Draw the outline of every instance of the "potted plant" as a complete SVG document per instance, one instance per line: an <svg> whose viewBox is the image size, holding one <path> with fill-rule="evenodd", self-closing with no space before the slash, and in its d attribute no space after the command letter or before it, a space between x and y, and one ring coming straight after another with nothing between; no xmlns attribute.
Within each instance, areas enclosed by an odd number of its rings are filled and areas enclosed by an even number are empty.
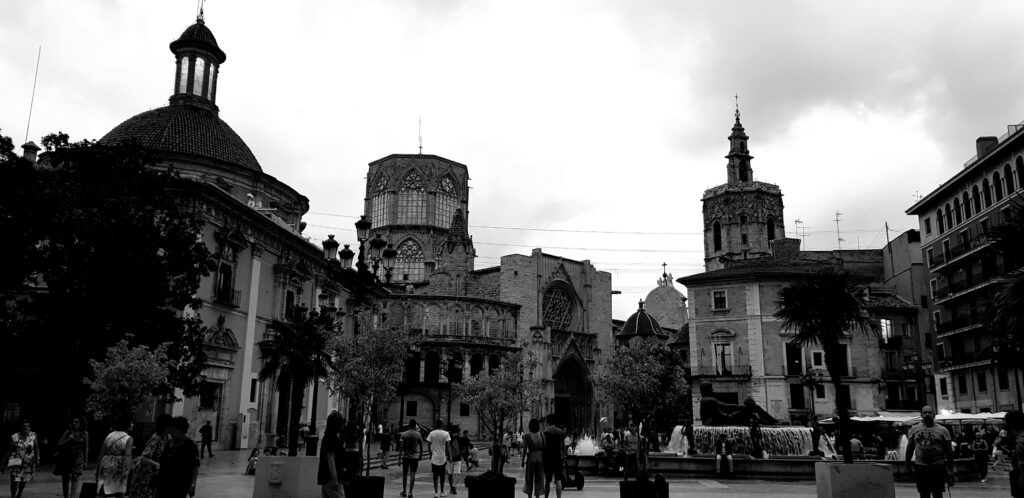
<svg viewBox="0 0 1024 498"><path fill-rule="evenodd" d="M501 442L503 434L513 429L521 414L537 403L541 393L541 382L534 373L538 364L533 354L524 345L520 350L501 354L500 367L482 371L455 386L454 393L475 410L484 431L490 436L492 460L490 470L478 476L466 477L465 484L470 498L514 498L516 491L516 478L503 475L504 461Z"/></svg>
<svg viewBox="0 0 1024 498"><path fill-rule="evenodd" d="M330 389L334 392L350 399L354 406L356 415L363 427L371 427L370 417L378 406L385 405L393 399L403 376L406 356L415 342L404 327L389 326L385 321L373 319L373 314L365 308L356 313L359 334L343 334L332 339L330 348L333 353L333 367L329 376ZM362 432L363 439L360 445L360 467L365 470L365 475L353 477L349 488L353 496L374 497L383 496L385 480L383 476L369 476L370 464L370 454L369 447L372 430Z"/></svg>
<svg viewBox="0 0 1024 498"><path fill-rule="evenodd" d="M635 337L627 345L617 347L612 356L611 362L594 376L595 387L600 398L624 411L636 423L643 428L641 432L648 440L656 436L657 420L672 420L684 408L679 405L686 399L690 389L686 372L679 354L654 337ZM653 497L668 496L668 484L663 478L650 481L646 471L647 444L640 444L638 480L634 481L623 480L620 484L620 497Z"/></svg>

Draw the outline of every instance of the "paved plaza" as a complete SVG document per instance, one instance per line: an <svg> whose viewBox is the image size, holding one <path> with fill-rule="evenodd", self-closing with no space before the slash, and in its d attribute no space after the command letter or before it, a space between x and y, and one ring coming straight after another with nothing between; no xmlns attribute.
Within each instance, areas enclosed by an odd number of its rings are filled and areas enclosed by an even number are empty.
<svg viewBox="0 0 1024 498"><path fill-rule="evenodd" d="M810 481L793 482L750 480L680 478L670 480L670 496L695 498L735 496L796 498L816 496L814 483ZM196 497L251 498L254 484L254 476L243 475L248 451L222 451L213 459L203 459ZM1009 497L1009 481L1005 472L998 472L990 476L987 483L958 483L952 490L952 497ZM588 477L582 492L574 489L563 491L564 498L619 498L617 478ZM59 477L52 475L48 466L37 470L36 479L25 490L23 498L52 498L61 496ZM372 475L383 475L387 478L385 497L398 497L401 490L401 470L394 466L387 470L373 469ZM414 497L429 498L434 496L429 471L417 473ZM896 497L917 498L917 493L911 483L897 483ZM522 482L523 472L517 461L513 462L507 473ZM6 475L0 495L6 497L9 491ZM455 498L467 496L465 490L461 485ZM473 474L479 473L480 469L474 469Z"/></svg>

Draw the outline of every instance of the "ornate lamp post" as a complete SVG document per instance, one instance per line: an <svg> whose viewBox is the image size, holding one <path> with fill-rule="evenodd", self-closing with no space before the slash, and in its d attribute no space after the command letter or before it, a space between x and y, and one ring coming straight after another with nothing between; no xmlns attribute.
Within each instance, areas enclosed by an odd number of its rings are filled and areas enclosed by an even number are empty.
<svg viewBox="0 0 1024 498"><path fill-rule="evenodd" d="M392 273L397 256L397 250L394 249L392 244L388 242L387 246L382 253L382 262L385 272L385 279L386 283L390 284Z"/></svg>

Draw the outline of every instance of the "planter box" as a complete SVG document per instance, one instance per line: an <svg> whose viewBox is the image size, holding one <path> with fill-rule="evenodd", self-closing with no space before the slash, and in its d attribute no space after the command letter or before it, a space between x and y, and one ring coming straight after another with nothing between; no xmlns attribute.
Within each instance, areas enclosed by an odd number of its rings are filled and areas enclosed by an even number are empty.
<svg viewBox="0 0 1024 498"><path fill-rule="evenodd" d="M261 456L256 466L256 474L253 489L253 498L306 498L321 495L320 487L317 483L318 457L298 456L293 457L283 456L268 456Z"/></svg>
<svg viewBox="0 0 1024 498"><path fill-rule="evenodd" d="M496 478L492 477L472 476L467 476L464 481L465 487L468 493L468 498L515 498L516 494L516 479L512 477L504 476Z"/></svg>
<svg viewBox="0 0 1024 498"><path fill-rule="evenodd" d="M653 481L646 480L642 481L619 481L620 498L669 498L669 489L668 482L663 480Z"/></svg>
<svg viewBox="0 0 1024 498"><path fill-rule="evenodd" d="M895 498L895 489L892 469L891 465L879 463L857 463L849 464L834 462L818 462L815 466L815 476L818 498L862 498L866 496L874 498Z"/></svg>

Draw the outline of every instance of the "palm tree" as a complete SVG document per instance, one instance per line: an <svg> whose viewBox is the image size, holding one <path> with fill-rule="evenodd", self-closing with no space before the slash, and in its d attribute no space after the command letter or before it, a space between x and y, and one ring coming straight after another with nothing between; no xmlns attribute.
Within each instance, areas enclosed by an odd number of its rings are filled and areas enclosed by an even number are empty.
<svg viewBox="0 0 1024 498"><path fill-rule="evenodd" d="M995 294L993 324L1004 332L995 337L996 361L1010 365L1016 364L1024 350L1024 270L1019 259L1020 248L1024 246L1024 204L1018 199L1005 213L1002 222L989 229L988 237L993 240L996 251L1002 254L1007 273L1008 281L1001 285ZM1017 376L1018 368L1014 372L1018 404L1021 404L1021 393Z"/></svg>
<svg viewBox="0 0 1024 498"><path fill-rule="evenodd" d="M816 344L821 346L824 352L826 366L837 394L837 407L840 420L839 435L844 452L844 461L852 464L853 456L849 446L849 397L839 395L843 375L848 375L843 369L846 363L844 346L851 331L858 329L870 334L877 334L880 327L877 321L870 317L859 294L867 282L865 278L834 267L825 267L814 274L796 279L783 289L774 316L782 321L782 328L795 332L794 343L801 346Z"/></svg>
<svg viewBox="0 0 1024 498"><path fill-rule="evenodd" d="M288 456L297 456L298 448L299 426L303 399L306 387L318 380L327 377L331 367L331 358L328 347L329 333L337 328L337 319L333 313L300 312L294 314L286 321L276 319L271 322L265 339L259 342L263 366L259 372L259 380L264 381L276 378L279 390L283 397L287 392L289 397L288 434Z"/></svg>

